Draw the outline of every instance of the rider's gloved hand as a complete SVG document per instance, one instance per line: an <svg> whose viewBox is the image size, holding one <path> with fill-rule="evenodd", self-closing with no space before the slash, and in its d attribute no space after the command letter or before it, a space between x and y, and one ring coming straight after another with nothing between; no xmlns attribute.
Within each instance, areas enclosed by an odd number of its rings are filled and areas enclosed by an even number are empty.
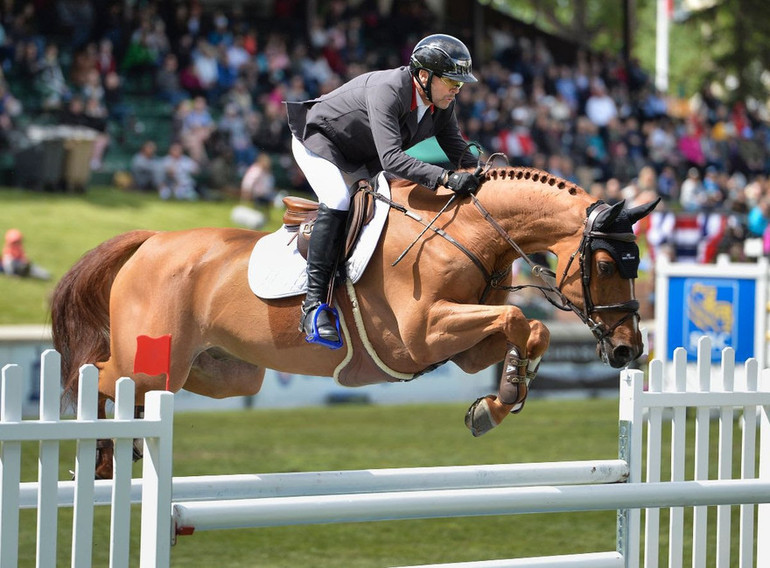
<svg viewBox="0 0 770 568"><path fill-rule="evenodd" d="M461 197L465 197L474 191L479 187L480 183L479 177L473 173L465 172L448 172L448 176L443 185L453 191Z"/></svg>

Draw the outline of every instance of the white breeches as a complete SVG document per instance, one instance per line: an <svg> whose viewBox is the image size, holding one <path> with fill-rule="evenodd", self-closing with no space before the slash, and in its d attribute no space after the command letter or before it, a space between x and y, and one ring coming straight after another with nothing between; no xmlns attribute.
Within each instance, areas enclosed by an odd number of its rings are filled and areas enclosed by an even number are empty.
<svg viewBox="0 0 770 568"><path fill-rule="evenodd" d="M306 148L296 137L292 136L292 152L295 160L318 198L319 202L330 208L345 211L349 210L350 204L349 188L357 180L369 177L366 168L362 168L351 174L341 171L336 165Z"/></svg>

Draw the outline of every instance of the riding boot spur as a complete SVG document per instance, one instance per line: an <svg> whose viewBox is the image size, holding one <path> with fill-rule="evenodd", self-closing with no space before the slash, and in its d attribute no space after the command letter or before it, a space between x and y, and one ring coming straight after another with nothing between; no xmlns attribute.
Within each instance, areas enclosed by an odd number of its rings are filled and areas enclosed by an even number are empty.
<svg viewBox="0 0 770 568"><path fill-rule="evenodd" d="M344 243L348 212L329 208L324 204L319 204L318 214L313 226L308 247L307 260L307 294L302 306L302 313L299 330L304 332L309 342L317 342L333 348L341 346L337 323L332 316L334 312L326 304L329 285Z"/></svg>

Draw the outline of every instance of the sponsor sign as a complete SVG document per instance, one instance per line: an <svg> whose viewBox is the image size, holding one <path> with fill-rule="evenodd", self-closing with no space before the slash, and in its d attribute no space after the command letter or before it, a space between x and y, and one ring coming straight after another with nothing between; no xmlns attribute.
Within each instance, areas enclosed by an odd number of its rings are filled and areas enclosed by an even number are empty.
<svg viewBox="0 0 770 568"><path fill-rule="evenodd" d="M743 362L755 356L756 310L756 278L724 278L697 276L670 276L668 284L668 301L666 354L669 359L677 347L684 347L687 353L688 360L696 361L698 339L707 335L711 341L711 361L721 361L721 350L731 346L735 351L736 361Z"/></svg>

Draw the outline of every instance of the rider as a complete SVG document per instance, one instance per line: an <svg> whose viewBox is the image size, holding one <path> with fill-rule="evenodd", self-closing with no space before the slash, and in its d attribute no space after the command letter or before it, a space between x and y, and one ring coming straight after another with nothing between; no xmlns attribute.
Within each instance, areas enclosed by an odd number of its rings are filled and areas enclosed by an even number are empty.
<svg viewBox="0 0 770 568"><path fill-rule="evenodd" d="M363 74L318 99L287 104L289 126L292 134L292 150L295 159L319 199L318 215L311 234L307 262L307 294L302 306L300 328L311 342L316 341L329 346L340 341L338 331L327 310L316 311L325 300L328 286L343 243L349 203L349 187L355 182L383 170L434 190L441 184L464 197L479 186L479 179L473 173L448 171L439 166L426 163L406 154L405 150L434 135L452 164L470 167L477 164L460 132L455 113L455 97L464 83L477 82L472 73L471 56L466 46L457 38L443 34L433 34L418 42L411 55L409 66Z"/></svg>

